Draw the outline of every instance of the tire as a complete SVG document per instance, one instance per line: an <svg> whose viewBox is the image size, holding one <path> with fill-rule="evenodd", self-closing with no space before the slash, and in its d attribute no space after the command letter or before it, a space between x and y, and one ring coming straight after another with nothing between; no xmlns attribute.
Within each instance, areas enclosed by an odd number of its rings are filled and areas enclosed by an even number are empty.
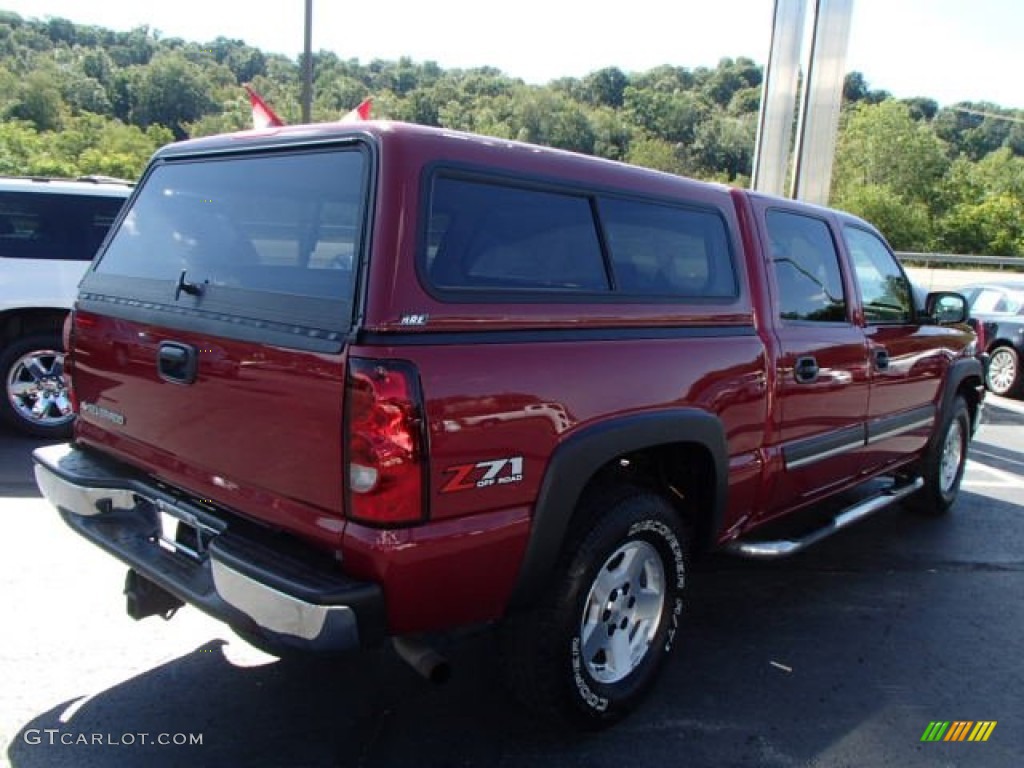
<svg viewBox="0 0 1024 768"><path fill-rule="evenodd" d="M932 515L939 515L947 513L957 498L966 463L971 427L969 411L963 397L957 396L953 401L934 439L930 442L923 460L921 476L924 482L923 488L911 497L912 506L919 512Z"/></svg>
<svg viewBox="0 0 1024 768"><path fill-rule="evenodd" d="M1013 396L1019 394L1021 389L1021 376L1019 356L1015 349L1009 346L999 346L991 352L986 374L986 385L990 391L999 396Z"/></svg>
<svg viewBox="0 0 1024 768"><path fill-rule="evenodd" d="M0 351L0 378L4 386L4 394L0 401L0 419L24 435L50 439L62 439L70 436L74 417L63 371L64 353L60 334L55 332L33 334L16 339Z"/></svg>
<svg viewBox="0 0 1024 768"><path fill-rule="evenodd" d="M518 699L541 716L587 730L604 728L620 720L639 704L671 651L681 618L689 539L674 509L659 495L631 487L618 487L592 495L581 504L579 519L590 521L590 526L570 537L547 592L529 612L509 617L503 628L503 664L508 684Z"/></svg>

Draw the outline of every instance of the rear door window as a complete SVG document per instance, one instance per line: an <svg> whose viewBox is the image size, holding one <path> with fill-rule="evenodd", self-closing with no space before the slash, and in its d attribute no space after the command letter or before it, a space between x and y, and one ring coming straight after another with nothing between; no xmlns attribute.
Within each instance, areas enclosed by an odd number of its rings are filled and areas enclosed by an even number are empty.
<svg viewBox="0 0 1024 768"><path fill-rule="evenodd" d="M839 263L839 256L828 225L825 221L809 216L778 210L769 210L765 218L770 244L770 254L777 291L777 304L780 318L786 321L811 322L845 322L847 318L847 307Z"/></svg>
<svg viewBox="0 0 1024 768"><path fill-rule="evenodd" d="M92 259L124 202L124 197L62 194L45 192L1 192L0 197L0 257L51 260L88 261Z"/></svg>

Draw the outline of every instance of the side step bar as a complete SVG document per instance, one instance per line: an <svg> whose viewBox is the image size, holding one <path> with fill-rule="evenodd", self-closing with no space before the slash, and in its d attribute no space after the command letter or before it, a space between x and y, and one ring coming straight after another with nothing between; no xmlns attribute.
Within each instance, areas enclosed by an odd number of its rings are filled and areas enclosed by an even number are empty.
<svg viewBox="0 0 1024 768"><path fill-rule="evenodd" d="M738 556L754 559L775 559L795 554L853 524L895 503L923 487L923 479L918 478L903 484L895 485L850 507L843 511L827 524L798 539L766 540L737 540L725 546L725 551Z"/></svg>

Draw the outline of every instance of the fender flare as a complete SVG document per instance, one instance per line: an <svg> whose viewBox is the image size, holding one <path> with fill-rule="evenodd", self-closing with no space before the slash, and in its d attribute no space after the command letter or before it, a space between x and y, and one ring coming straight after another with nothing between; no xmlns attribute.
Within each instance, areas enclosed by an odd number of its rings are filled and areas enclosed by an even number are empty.
<svg viewBox="0 0 1024 768"><path fill-rule="evenodd" d="M974 357L957 359L949 367L940 397L936 422L936 429L932 436L934 440L951 407L954 399L962 387L964 381L971 376L977 377L979 387L984 387L985 380L983 367L981 361Z"/></svg>
<svg viewBox="0 0 1024 768"><path fill-rule="evenodd" d="M659 411L624 416L589 426L575 432L556 448L545 472L534 509L529 536L516 584L510 602L512 607L526 606L533 601L556 565L572 517L584 488L597 471L618 456L644 449L676 443L693 443L707 449L712 458L716 475L712 516L712 537L717 533L724 515L728 488L728 453L724 427L714 414L694 408L673 408Z"/></svg>

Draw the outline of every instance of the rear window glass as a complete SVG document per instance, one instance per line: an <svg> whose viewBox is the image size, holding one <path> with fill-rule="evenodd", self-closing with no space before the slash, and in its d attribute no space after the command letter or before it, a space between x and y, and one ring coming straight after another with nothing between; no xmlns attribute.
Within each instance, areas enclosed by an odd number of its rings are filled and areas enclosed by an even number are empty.
<svg viewBox="0 0 1024 768"><path fill-rule="evenodd" d="M2 192L0 196L0 258L52 259L88 261L92 259L124 202L123 197L22 192Z"/></svg>
<svg viewBox="0 0 1024 768"><path fill-rule="evenodd" d="M432 284L443 289L588 293L609 291L609 284L590 201L586 197L440 176L433 184L426 261L427 272Z"/></svg>
<svg viewBox="0 0 1024 768"><path fill-rule="evenodd" d="M154 168L95 269L100 274L175 281L184 270L187 281L218 288L334 299L352 300L353 272L363 219L364 157L358 149L317 153L240 157L213 161L171 162Z"/></svg>
<svg viewBox="0 0 1024 768"><path fill-rule="evenodd" d="M731 264L725 222L718 216L709 212L636 201L603 199L600 206L602 219L608 239L618 289L626 294L639 295L693 297L731 297L736 295L737 288Z"/></svg>

